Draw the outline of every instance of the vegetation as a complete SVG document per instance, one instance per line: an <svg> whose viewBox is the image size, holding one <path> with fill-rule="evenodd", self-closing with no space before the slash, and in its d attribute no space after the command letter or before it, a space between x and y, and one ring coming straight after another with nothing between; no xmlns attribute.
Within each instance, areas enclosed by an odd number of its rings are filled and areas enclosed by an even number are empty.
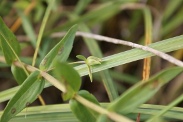
<svg viewBox="0 0 183 122"><path fill-rule="evenodd" d="M183 4L183 0L157 2L150 0L132 0L128 1L120 0L98 0L94 1L90 0L79 0L72 4L73 0L55 0L9 1L1 0L0 5L0 75L1 78L0 105L1 110L0 115L0 122L38 122L42 121L46 122L50 121L54 122L58 121L85 122L138 122L142 121L151 122L178 122L183 120L182 99L183 101L182 89L183 55L183 36L181 31L183 18L181 5ZM47 90L51 93L53 89L58 91L50 96L49 97ZM159 9L163 3L167 5L163 8ZM60 100L53 102L54 100L59 98ZM61 96L56 94L61 92ZM51 105L48 101L52 100Z"/></svg>

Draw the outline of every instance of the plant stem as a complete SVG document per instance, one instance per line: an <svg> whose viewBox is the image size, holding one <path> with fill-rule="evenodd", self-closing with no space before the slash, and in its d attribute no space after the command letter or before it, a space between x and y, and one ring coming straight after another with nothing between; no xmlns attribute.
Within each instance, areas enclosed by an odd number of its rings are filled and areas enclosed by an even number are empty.
<svg viewBox="0 0 183 122"><path fill-rule="evenodd" d="M86 62L84 61L78 61L76 62L72 62L68 64L84 64Z"/></svg>
<svg viewBox="0 0 183 122"><path fill-rule="evenodd" d="M53 85L60 90L65 93L66 91L65 85L61 82L56 79L49 74L34 67L33 66L22 63L25 68L29 71L31 72L38 71L39 71L41 76L43 77ZM17 61L13 63L15 64L15 65L22 68L22 64L21 66L20 62ZM0 60L3 60L2 56L1 58L0 56Z"/></svg>
<svg viewBox="0 0 183 122"><path fill-rule="evenodd" d="M104 41L116 44L120 44L129 46L141 49L145 51L151 52L152 53L172 63L178 66L183 67L183 62L179 60L178 60L171 56L160 51L154 49L147 46L145 46L134 43L131 42L118 39L116 39L108 37L95 34L88 33L82 32L77 32L76 34L80 36L91 38L101 41Z"/></svg>
<svg viewBox="0 0 183 122"><path fill-rule="evenodd" d="M35 64L38 53L40 47L41 41L45 27L49 16L51 12L51 7L52 9L53 4L55 1L56 0L51 0L46 11L42 22L38 36L38 39L37 40L35 52L33 57L32 66L36 65Z"/></svg>

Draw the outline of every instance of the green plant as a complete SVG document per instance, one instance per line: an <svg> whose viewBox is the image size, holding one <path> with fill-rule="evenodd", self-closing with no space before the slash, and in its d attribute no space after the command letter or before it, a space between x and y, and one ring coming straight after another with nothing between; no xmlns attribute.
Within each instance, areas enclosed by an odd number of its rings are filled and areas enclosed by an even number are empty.
<svg viewBox="0 0 183 122"><path fill-rule="evenodd" d="M20 13L24 24L29 26L26 31L27 35L31 37L31 43L35 50L32 60L32 65L20 56L21 46L13 33L0 18L0 41L1 51L0 62L4 64L7 67L11 67L11 71L19 86L0 92L0 102L10 100L4 110L0 114L1 118L1 122L13 121L15 122L28 121L39 121L40 117L42 121L71 121L92 122L106 122L110 121L127 122L134 122L138 113L141 113L142 118L139 119L146 121L162 121L161 119L169 120L173 119L178 120L183 120L182 114L183 112L183 108L173 107L181 102L183 98L182 95L166 106L148 104L144 104L150 99L164 86L181 73L183 72L183 62L165 53L168 52L178 50L183 48L183 35L167 39L154 43L150 44L152 39L152 21L150 8L142 4L133 2L133 1L125 3L121 0L109 2L90 12L83 15L80 15L83 10L92 1L79 1L75 9L75 13L64 12L64 15L68 17L70 21L48 32L44 32L47 24L53 20L48 21L51 11L56 4L54 0L52 1L47 1L48 6L43 19L38 36L37 43L34 42L35 36L29 21L24 14ZM89 27L95 23L100 23L115 14L121 9L129 8L134 5L136 5L135 9L139 9L143 11L145 19L145 29L147 45L145 46L122 40L107 37L95 34L91 34ZM119 96L115 84L111 78L109 69L120 65L154 56L155 55L162 58L176 65L160 71L154 75L149 77L148 71L145 71L145 77L143 80L133 84L132 86ZM100 72L99 75L102 80L109 98L110 102L106 103L100 103L95 96L86 90L81 90L82 76L89 75L90 80L93 81L93 73ZM62 92L62 99L70 102L66 104L50 105L32 107L27 107L39 97L40 101L42 100L41 93L44 88L51 86L52 85ZM74 40L75 36L82 36L92 55L86 58L82 55L75 56L82 61L68 63L68 59L74 44ZM102 52L96 40L108 42L121 45L121 44L133 47L134 49L118 53L103 58ZM44 51L47 45L42 45L45 47L41 49L41 42L46 35L54 38L56 34L60 35L64 34L64 37L48 51ZM66 30L70 28L66 33L55 33L50 36L49 34L58 30ZM84 63L75 66L71 64ZM89 22L86 25L83 21ZM166 18L168 18L169 14L166 14ZM100 16L102 12L104 16ZM76 32L79 30L84 32ZM148 63L145 67L150 65ZM41 6L38 2L37 4Z"/></svg>

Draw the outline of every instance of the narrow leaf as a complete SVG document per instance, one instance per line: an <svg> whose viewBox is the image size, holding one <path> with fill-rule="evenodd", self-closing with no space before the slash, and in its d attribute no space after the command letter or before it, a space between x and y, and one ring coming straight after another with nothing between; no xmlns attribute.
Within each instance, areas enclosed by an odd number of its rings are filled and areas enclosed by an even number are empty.
<svg viewBox="0 0 183 122"><path fill-rule="evenodd" d="M79 91L81 84L81 79L79 73L71 66L65 63L57 62L55 66L54 73L59 80L65 84L67 91L66 93L63 93L63 99L66 100L67 100L73 97L74 94Z"/></svg>
<svg viewBox="0 0 183 122"><path fill-rule="evenodd" d="M6 25L3 21L1 17L0 18L0 43L4 56L6 60L7 64L12 64L12 62L16 60L18 55L20 54L20 46L15 36Z"/></svg>
<svg viewBox="0 0 183 122"><path fill-rule="evenodd" d="M82 122L95 122L98 115L99 114L95 112L85 106L84 106L80 103L74 99L71 99L69 103L72 111L77 118ZM99 104L96 98L91 94L87 91L83 90L81 91L79 91L78 94L88 100L98 105L99 105Z"/></svg>
<svg viewBox="0 0 183 122"><path fill-rule="evenodd" d="M81 60L86 61L87 59L82 55L77 55L76 57Z"/></svg>
<svg viewBox="0 0 183 122"><path fill-rule="evenodd" d="M90 65L101 64L102 60L100 58L93 56L89 56L86 61L88 65L89 64Z"/></svg>
<svg viewBox="0 0 183 122"><path fill-rule="evenodd" d="M6 122L8 121L16 115L31 103L34 101L41 92L44 87L45 81L42 79L41 79L38 71L34 71L36 72L31 73L21 86L20 88L14 96L9 102L4 111L3 115L1 117L1 122Z"/></svg>
<svg viewBox="0 0 183 122"><path fill-rule="evenodd" d="M71 28L60 42L54 47L52 49L44 58L41 62L39 67L40 67L41 70L48 70L53 63L53 61L57 55L61 55L58 57L62 57L63 58L59 58L59 60L64 61L67 59L71 51L75 35L75 34L77 30L77 25L75 25L72 27Z"/></svg>
<svg viewBox="0 0 183 122"><path fill-rule="evenodd" d="M148 100L164 85L176 76L183 71L183 68L179 67L172 67L174 68L170 68L159 73L153 77L148 80L144 82L140 82L138 83L128 90L112 103L111 104L108 108L110 110L122 113L127 113L131 112L135 109L140 105L144 103Z"/></svg>
<svg viewBox="0 0 183 122"><path fill-rule="evenodd" d="M92 82L93 81L92 72L91 66L87 64L89 75L90 81Z"/></svg>
<svg viewBox="0 0 183 122"><path fill-rule="evenodd" d="M11 68L12 73L15 79L19 85L23 83L27 77L27 76L24 70L21 68L14 65L12 65Z"/></svg>

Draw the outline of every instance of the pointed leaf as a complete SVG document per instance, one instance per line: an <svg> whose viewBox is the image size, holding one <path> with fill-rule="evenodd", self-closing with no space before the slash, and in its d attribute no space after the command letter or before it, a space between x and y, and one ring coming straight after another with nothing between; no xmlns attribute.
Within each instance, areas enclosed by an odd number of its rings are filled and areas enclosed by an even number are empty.
<svg viewBox="0 0 183 122"><path fill-rule="evenodd" d="M4 56L6 60L7 64L13 64L11 63L17 59L16 55L17 57L20 53L20 46L16 38L9 28L6 26L1 17L0 18L0 43Z"/></svg>
<svg viewBox="0 0 183 122"><path fill-rule="evenodd" d="M90 65L101 64L102 60L100 58L93 56L89 56L86 61L88 65L89 64Z"/></svg>
<svg viewBox="0 0 183 122"><path fill-rule="evenodd" d="M92 83L93 80L92 75L92 71L91 66L87 64L88 70L89 74L88 72L90 80Z"/></svg>
<svg viewBox="0 0 183 122"><path fill-rule="evenodd" d="M44 58L40 64L40 66L39 66L41 70L48 70L53 63L53 61L57 55L59 58L59 60L64 61L68 58L69 55L72 48L73 43L76 31L77 31L77 25L75 25L72 27L71 28L60 42L54 47L52 49Z"/></svg>
<svg viewBox="0 0 183 122"><path fill-rule="evenodd" d="M14 65L11 66L11 71L15 79L19 85L23 83L27 77L27 76L24 70L21 68Z"/></svg>
<svg viewBox="0 0 183 122"><path fill-rule="evenodd" d="M144 103L148 100L164 85L176 76L183 71L183 68L179 67L175 67L164 70L153 77L146 81L140 82L138 83L128 90L117 99L113 102L111 104L108 108L110 110L118 112L125 114L131 112L135 109L140 105Z"/></svg>
<svg viewBox="0 0 183 122"><path fill-rule="evenodd" d="M89 75L91 81L91 83L93 79L92 78L92 69L91 65L101 64L102 60L99 58L93 56L89 56L86 61L86 63L88 67Z"/></svg>
<svg viewBox="0 0 183 122"><path fill-rule="evenodd" d="M77 55L76 57L81 60L86 61L87 59L82 55Z"/></svg>
<svg viewBox="0 0 183 122"><path fill-rule="evenodd" d="M79 73L71 66L65 63L59 62L58 61L55 65L54 73L59 80L65 84L67 91L67 92L63 94L63 99L66 100L67 100L73 97L74 94L79 91L81 84L81 79Z"/></svg>
<svg viewBox="0 0 183 122"><path fill-rule="evenodd" d="M80 103L74 99L71 99L69 103L72 111L77 118L82 122L95 122L98 115L99 114L90 109L84 106ZM95 97L87 91L83 90L81 91L79 91L78 94L84 98L98 105L99 105L99 103Z"/></svg>
<svg viewBox="0 0 183 122"><path fill-rule="evenodd" d="M40 73L38 71L34 71L36 72L31 73L21 86L20 88L14 96L8 103L6 107L2 116L1 117L1 122L6 122L8 121L20 112L31 103L34 101L41 92L44 87L45 81L45 80L40 78Z"/></svg>

